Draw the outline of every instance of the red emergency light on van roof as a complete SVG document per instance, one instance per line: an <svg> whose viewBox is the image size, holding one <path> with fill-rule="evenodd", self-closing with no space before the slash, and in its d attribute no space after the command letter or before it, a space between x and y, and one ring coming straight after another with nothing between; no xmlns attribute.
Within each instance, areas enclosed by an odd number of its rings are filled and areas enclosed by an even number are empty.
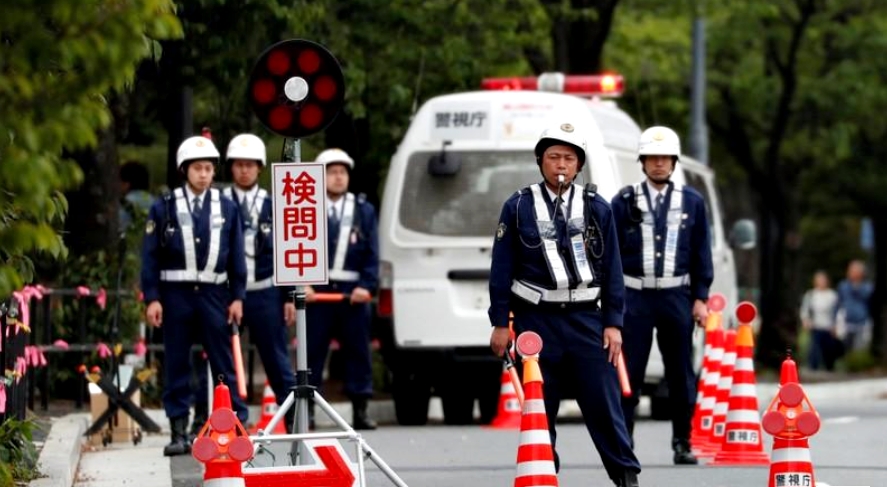
<svg viewBox="0 0 887 487"><path fill-rule="evenodd" d="M485 90L533 90L568 93L583 96L618 97L623 93L624 81L622 75L616 74L582 75L565 75L561 73L544 73L536 77L484 78L480 86Z"/></svg>

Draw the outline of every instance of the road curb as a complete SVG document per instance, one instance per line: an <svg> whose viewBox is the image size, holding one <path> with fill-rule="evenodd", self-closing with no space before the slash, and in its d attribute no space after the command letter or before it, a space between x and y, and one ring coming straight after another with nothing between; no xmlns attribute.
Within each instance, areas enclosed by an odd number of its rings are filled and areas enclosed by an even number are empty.
<svg viewBox="0 0 887 487"><path fill-rule="evenodd" d="M64 416L53 421L39 456L38 467L43 477L31 481L28 485L32 487L71 487L74 482L82 450L84 435L89 423L89 415L85 413L76 413Z"/></svg>

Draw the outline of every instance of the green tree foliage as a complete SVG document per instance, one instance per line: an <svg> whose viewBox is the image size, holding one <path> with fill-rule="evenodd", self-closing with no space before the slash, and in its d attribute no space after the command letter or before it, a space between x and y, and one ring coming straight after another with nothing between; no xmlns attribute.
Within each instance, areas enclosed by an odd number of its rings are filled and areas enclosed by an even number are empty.
<svg viewBox="0 0 887 487"><path fill-rule="evenodd" d="M427 0L393 0L381 8L377 1L298 0L290 3L273 0L202 0L179 2L185 36L182 42L164 43L164 55L178 48L176 67L164 65L173 58L160 61L166 75L158 80L158 96L165 94L162 83L178 68L184 84L194 89L194 126L186 129L197 130L203 125L212 126L214 139L221 148L239 131L255 131L268 140L270 158L276 158L281 141L261 127L249 110L246 89L249 73L261 52L275 42L293 38L307 39L325 45L342 65L346 81L346 107L324 138L320 135L303 139L303 156L307 161L328 144L343 147L357 157L359 163L354 180L355 188L375 196L385 167L408 124L415 104L437 94L479 88L483 76L529 74L532 70L525 57L525 49L549 47L547 15L536 0L493 0L486 2Z"/></svg>
<svg viewBox="0 0 887 487"><path fill-rule="evenodd" d="M151 53L152 40L177 36L180 28L168 0L88 0L77 2L49 0L38 3L26 0L9 0L4 2L0 19L0 177L0 295L5 295L33 278L33 267L28 255L57 258L65 255L65 248L56 229L66 210L66 202L61 192L82 182L82 174L75 164L62 158L63 150L76 150L95 145L97 130L109 123L110 117L103 94L122 88L133 79L135 65Z"/></svg>

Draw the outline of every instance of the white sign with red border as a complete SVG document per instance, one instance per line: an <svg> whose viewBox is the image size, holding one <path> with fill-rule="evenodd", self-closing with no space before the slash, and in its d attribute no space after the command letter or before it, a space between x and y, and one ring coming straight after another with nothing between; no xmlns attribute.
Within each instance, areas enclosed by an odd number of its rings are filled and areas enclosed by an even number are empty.
<svg viewBox="0 0 887 487"><path fill-rule="evenodd" d="M313 163L273 163L272 168L274 256L274 285L279 286L296 286L325 284L329 281L327 246L327 235L325 165Z"/></svg>

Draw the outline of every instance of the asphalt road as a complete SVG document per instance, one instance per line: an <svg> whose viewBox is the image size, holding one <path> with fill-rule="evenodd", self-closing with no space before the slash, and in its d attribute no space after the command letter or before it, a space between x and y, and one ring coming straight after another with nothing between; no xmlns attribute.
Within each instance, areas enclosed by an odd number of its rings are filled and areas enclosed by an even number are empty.
<svg viewBox="0 0 887 487"><path fill-rule="evenodd" d="M463 427L430 425L425 427L386 426L376 431L363 432L363 436L376 453L410 486L431 487L484 487L513 485L519 432L475 426ZM820 432L809 440L817 483L835 486L887 486L887 443L883 437L887 427L887 400L825 402L817 405L823 424ZM677 467L671 464L670 439L670 423L643 420L636 427L636 450L643 467L640 486L674 487L763 487L768 485L769 466L736 468L705 466ZM611 485L583 424L572 422L559 426L558 449L562 462L559 480L560 486ZM201 467L189 456L174 458L171 464L173 485L179 487L197 487L202 485ZM287 465L289 444L278 444L271 448L272 454L259 455L254 462L256 466ZM370 487L393 485L377 466L368 461L366 467L366 485ZM343 446L353 456L353 445L346 442ZM765 434L768 453L773 438Z"/></svg>

